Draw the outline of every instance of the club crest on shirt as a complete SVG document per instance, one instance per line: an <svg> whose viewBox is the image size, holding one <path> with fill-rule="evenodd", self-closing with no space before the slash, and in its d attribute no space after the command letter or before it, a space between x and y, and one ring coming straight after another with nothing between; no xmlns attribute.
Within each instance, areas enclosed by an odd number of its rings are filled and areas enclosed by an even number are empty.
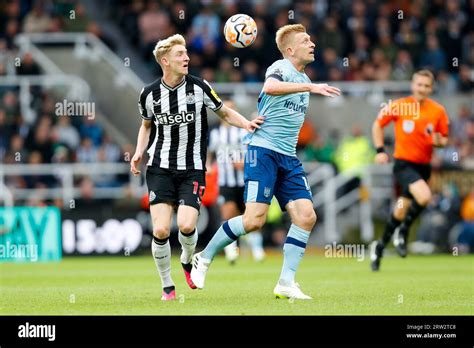
<svg viewBox="0 0 474 348"><path fill-rule="evenodd" d="M265 187L264 190L264 195L266 198L270 197L271 190L270 187Z"/></svg>
<svg viewBox="0 0 474 348"><path fill-rule="evenodd" d="M412 133L414 131L415 125L414 121L412 120L403 120L402 127L402 128L405 133Z"/></svg>
<svg viewBox="0 0 474 348"><path fill-rule="evenodd" d="M195 103L195 95L192 93L188 93L186 96L186 102L187 104L191 104Z"/></svg>

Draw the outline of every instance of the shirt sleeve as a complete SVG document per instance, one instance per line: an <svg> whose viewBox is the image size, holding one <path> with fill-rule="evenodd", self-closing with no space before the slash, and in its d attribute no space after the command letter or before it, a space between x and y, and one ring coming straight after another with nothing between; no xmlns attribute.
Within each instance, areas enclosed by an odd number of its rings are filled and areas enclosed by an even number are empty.
<svg viewBox="0 0 474 348"><path fill-rule="evenodd" d="M396 117L397 116L393 115L392 111L388 105L384 107L383 107L379 113L377 117L377 122L379 126L383 128L387 126L390 122L394 121Z"/></svg>
<svg viewBox="0 0 474 348"><path fill-rule="evenodd" d="M446 112L445 108L442 108L440 114L440 118L439 116L438 122L435 128L435 132L436 132L440 133L443 137L447 137L449 132L449 118Z"/></svg>
<svg viewBox="0 0 474 348"><path fill-rule="evenodd" d="M138 106L139 112L142 118L146 120L150 120L152 119L152 115L148 113L146 106L146 102L147 94L145 93L145 89L144 87L140 93L138 104Z"/></svg>
<svg viewBox="0 0 474 348"><path fill-rule="evenodd" d="M265 80L269 78L274 78L280 81L285 81L285 77L284 72L281 66L281 64L275 63L269 67L266 72L265 76Z"/></svg>
<svg viewBox="0 0 474 348"><path fill-rule="evenodd" d="M204 104L209 108L215 111L219 110L223 105L223 103L217 94L211 86L206 80L203 80L202 89L203 87L204 93Z"/></svg>

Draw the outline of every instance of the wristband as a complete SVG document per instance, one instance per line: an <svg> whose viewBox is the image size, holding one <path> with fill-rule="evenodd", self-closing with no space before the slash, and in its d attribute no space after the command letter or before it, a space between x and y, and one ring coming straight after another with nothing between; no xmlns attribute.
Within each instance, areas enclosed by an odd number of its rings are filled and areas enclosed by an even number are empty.
<svg viewBox="0 0 474 348"><path fill-rule="evenodd" d="M383 146L376 148L376 152L379 153L385 153L385 150Z"/></svg>

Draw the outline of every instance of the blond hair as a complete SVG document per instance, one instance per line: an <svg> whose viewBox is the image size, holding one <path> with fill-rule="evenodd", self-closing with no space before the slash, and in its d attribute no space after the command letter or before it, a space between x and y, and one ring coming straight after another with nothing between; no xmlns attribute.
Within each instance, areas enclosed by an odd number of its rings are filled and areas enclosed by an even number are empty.
<svg viewBox="0 0 474 348"><path fill-rule="evenodd" d="M153 54L157 62L161 65L161 58L170 51L173 46L177 45L181 45L185 46L186 45L185 40L183 36L179 34L175 34L165 39L158 41L153 51Z"/></svg>
<svg viewBox="0 0 474 348"><path fill-rule="evenodd" d="M306 28L301 24L292 24L290 25L286 25L280 28L276 33L276 43L279 50L284 56L285 54L285 49L287 48L288 44L288 40L290 37L292 33L306 32Z"/></svg>
<svg viewBox="0 0 474 348"><path fill-rule="evenodd" d="M434 75L430 70L424 69L418 71L413 74L413 79L417 76L422 76L430 78L431 80L432 85L434 84L435 80L435 79Z"/></svg>

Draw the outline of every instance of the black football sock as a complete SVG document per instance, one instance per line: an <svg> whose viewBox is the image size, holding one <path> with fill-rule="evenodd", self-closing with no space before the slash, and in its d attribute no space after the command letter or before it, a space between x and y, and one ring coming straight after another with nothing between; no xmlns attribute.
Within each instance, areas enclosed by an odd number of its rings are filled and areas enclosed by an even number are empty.
<svg viewBox="0 0 474 348"><path fill-rule="evenodd" d="M395 230L402 222L394 217L393 214L390 217L388 222L385 228L384 233L380 241L381 244L385 247L386 245L390 240Z"/></svg>
<svg viewBox="0 0 474 348"><path fill-rule="evenodd" d="M401 223L399 232L403 236L406 241L408 237L408 235L409 229L412 224L421 213L425 207L420 205L414 200L411 203L407 213L404 220Z"/></svg>

